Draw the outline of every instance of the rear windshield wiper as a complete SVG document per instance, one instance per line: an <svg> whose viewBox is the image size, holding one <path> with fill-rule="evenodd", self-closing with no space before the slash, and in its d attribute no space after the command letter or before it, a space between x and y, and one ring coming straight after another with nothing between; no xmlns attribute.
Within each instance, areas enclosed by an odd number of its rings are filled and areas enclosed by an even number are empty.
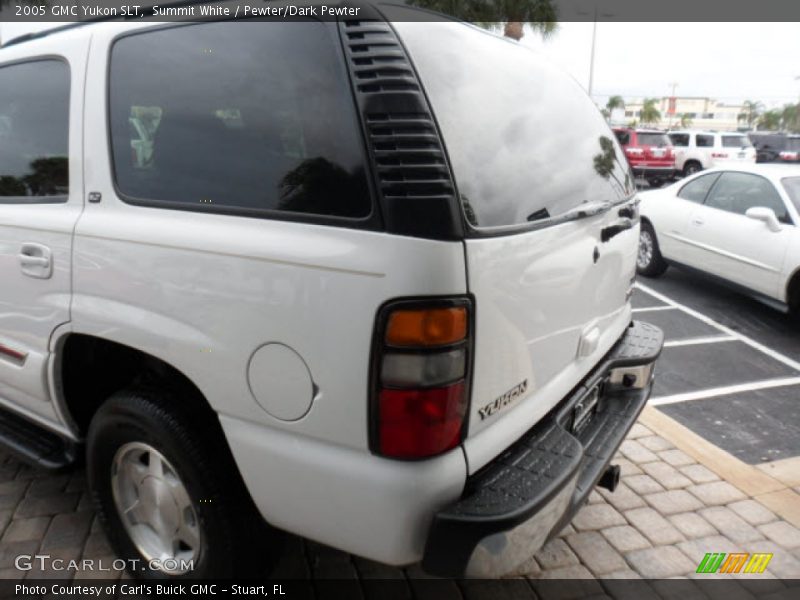
<svg viewBox="0 0 800 600"><path fill-rule="evenodd" d="M611 202L603 201L594 201L581 204L558 216L556 219L566 221L571 220L575 220L597 215L602 214L609 211L613 205Z"/></svg>

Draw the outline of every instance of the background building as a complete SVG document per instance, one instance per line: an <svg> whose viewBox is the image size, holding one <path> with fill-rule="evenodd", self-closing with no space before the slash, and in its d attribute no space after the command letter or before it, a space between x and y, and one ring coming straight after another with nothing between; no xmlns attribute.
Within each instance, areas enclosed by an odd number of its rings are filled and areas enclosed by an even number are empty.
<svg viewBox="0 0 800 600"><path fill-rule="evenodd" d="M647 125L663 129L672 128L690 127L696 129L729 130L736 130L740 128L746 128L745 124L738 120L739 115L744 112L743 105L739 103L726 103L707 97L660 97L655 105L661 114L661 120ZM643 98L626 99L624 111L616 112L611 116L615 120L627 124L634 121L641 126L640 117L644 102ZM622 112L622 120L617 116Z"/></svg>

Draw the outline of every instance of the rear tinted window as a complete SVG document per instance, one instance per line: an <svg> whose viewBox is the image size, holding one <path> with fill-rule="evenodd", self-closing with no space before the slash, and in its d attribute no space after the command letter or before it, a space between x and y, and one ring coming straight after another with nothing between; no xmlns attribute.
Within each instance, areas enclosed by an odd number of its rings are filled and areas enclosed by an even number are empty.
<svg viewBox="0 0 800 600"><path fill-rule="evenodd" d="M674 146L685 147L689 146L690 136L689 134L669 134L669 138Z"/></svg>
<svg viewBox="0 0 800 600"><path fill-rule="evenodd" d="M722 146L725 147L734 148L749 147L752 145L749 140L746 136L722 136Z"/></svg>
<svg viewBox="0 0 800 600"><path fill-rule="evenodd" d="M617 202L633 193L633 185L623 152L599 111L575 81L558 71L529 49L468 25L457 23L419 23L401 22L395 24L419 72L442 132L467 219L474 226L485 228L517 225L554 218L585 202L594 201Z"/></svg>
<svg viewBox="0 0 800 600"><path fill-rule="evenodd" d="M714 147L714 139L713 135L698 134L696 137L696 147Z"/></svg>
<svg viewBox="0 0 800 600"><path fill-rule="evenodd" d="M68 191L69 95L70 91L69 68L66 63L55 60L39 60L0 68L0 203L18 202L65 201Z"/></svg>
<svg viewBox="0 0 800 600"><path fill-rule="evenodd" d="M357 218L366 217L371 211L357 124L345 74L328 24L313 22L274 23L270 22L248 23L219 22L157 30L125 37L114 44L111 61L110 106L114 162L117 185L123 197L161 203L169 206L235 212L266 210Z"/></svg>
<svg viewBox="0 0 800 600"><path fill-rule="evenodd" d="M637 135L637 145L642 146L665 146L670 145L670 141L667 135L660 133L638 132Z"/></svg>
<svg viewBox="0 0 800 600"><path fill-rule="evenodd" d="M622 145L627 145L630 141L630 134L628 131L620 130L615 130L614 133L618 141Z"/></svg>

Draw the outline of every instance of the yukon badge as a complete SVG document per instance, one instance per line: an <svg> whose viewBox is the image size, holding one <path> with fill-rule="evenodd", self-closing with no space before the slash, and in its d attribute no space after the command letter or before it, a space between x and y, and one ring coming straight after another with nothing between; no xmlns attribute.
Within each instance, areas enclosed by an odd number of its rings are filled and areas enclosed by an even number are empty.
<svg viewBox="0 0 800 600"><path fill-rule="evenodd" d="M478 412L482 420L491 416L520 398L526 392L528 383L526 379L508 391L497 398L492 402L480 408Z"/></svg>

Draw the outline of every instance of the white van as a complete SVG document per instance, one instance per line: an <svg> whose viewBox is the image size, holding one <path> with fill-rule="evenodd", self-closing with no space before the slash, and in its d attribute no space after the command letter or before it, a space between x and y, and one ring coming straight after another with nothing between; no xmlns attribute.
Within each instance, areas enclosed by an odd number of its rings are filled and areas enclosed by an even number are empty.
<svg viewBox="0 0 800 600"><path fill-rule="evenodd" d="M174 579L266 573L282 529L393 566L421 562L431 574L496 576L512 572L568 521L598 483L613 489L619 476L610 459L646 402L663 337L657 328L632 320L631 303L639 233L638 199L625 157L599 111L574 81L526 48L459 21L411 22L407 8L365 5L357 21L159 23L107 21L11 40L0 51L0 121L8 122L0 152L0 436L3 443L41 467L64 468L85 453L89 484L117 556L145 566L136 575ZM136 150L132 117L149 133L146 159Z"/></svg>
<svg viewBox="0 0 800 600"><path fill-rule="evenodd" d="M735 132L695 131L670 131L668 135L674 147L675 153L675 169L687 177L705 169L724 166L731 163L756 163L756 150L747 135Z"/></svg>

